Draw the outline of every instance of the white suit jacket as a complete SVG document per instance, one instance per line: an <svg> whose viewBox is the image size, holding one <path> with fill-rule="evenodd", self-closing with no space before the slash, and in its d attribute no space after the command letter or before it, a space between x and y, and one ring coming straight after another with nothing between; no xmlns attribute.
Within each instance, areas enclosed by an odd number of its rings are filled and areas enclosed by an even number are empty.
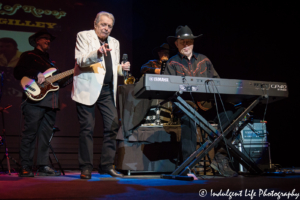
<svg viewBox="0 0 300 200"><path fill-rule="evenodd" d="M98 98L101 91L106 71L104 60L104 53L100 58L98 55L98 50L100 47L100 43L97 35L93 29L88 31L83 31L78 33L77 36L75 51L75 63L73 85L71 96L72 99L77 102L86 105L93 105ZM119 64L120 58L120 50L119 41L114 38L109 36L108 41L109 48L113 50L109 53L111 53L113 73L113 88L115 104L116 104L117 79L118 75L123 75L121 65Z"/></svg>

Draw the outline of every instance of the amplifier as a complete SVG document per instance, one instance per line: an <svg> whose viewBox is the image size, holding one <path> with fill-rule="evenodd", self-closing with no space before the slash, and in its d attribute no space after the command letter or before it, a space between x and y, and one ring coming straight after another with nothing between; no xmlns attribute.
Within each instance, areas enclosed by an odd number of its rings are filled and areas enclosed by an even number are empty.
<svg viewBox="0 0 300 200"><path fill-rule="evenodd" d="M147 114L147 115L143 121L142 120L142 125L156 125L155 123L157 119L158 118L159 118L161 123L163 124L167 124L171 119L171 111L168 109L162 107L160 108L159 109L159 114L155 113L157 112L157 108L150 108L150 109Z"/></svg>
<svg viewBox="0 0 300 200"><path fill-rule="evenodd" d="M262 171L270 169L272 166L271 161L270 148L270 144L268 143L242 143L244 144L239 143L239 144L235 146L245 155L252 161L257 164L257 165ZM239 165L239 171L243 172L247 172L248 170L240 164Z"/></svg>
<svg viewBox="0 0 300 200"><path fill-rule="evenodd" d="M242 138L241 143L266 143L267 141L267 136L266 123L262 123L258 121L260 120L254 120L254 123L248 123L241 132L241 136ZM243 122L240 122L240 124L241 126Z"/></svg>
<svg viewBox="0 0 300 200"><path fill-rule="evenodd" d="M159 111L158 113L157 106L158 104L164 100L158 99L153 99L149 110L144 119L142 120L141 125L142 126L156 126L159 124L156 123L159 119L160 121L159 125L161 126L164 124L165 125L169 123L171 119L172 113L172 103L170 102L168 102L158 107Z"/></svg>

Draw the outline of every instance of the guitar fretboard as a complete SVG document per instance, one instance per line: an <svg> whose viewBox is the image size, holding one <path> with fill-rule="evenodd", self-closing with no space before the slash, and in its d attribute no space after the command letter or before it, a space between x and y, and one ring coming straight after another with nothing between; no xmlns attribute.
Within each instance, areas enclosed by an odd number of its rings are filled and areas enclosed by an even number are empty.
<svg viewBox="0 0 300 200"><path fill-rule="evenodd" d="M69 70L51 77L47 78L46 79L47 82L52 83L64 78L67 76L68 76L74 73L74 69L70 69L72 70Z"/></svg>

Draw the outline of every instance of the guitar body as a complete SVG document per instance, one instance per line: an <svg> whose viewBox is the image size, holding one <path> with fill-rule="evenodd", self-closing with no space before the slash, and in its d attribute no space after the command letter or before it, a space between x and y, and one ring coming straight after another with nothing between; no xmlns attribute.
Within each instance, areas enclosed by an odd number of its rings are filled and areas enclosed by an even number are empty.
<svg viewBox="0 0 300 200"><path fill-rule="evenodd" d="M28 97L30 99L34 101L41 101L49 92L53 91L57 91L59 88L59 86L56 86L51 83L47 82L47 79L49 79L55 71L58 71L54 68L50 68L43 73L43 74L45 77L45 82L41 84L39 84L33 79L31 79L27 77L23 77L21 80L21 85L25 93Z"/></svg>

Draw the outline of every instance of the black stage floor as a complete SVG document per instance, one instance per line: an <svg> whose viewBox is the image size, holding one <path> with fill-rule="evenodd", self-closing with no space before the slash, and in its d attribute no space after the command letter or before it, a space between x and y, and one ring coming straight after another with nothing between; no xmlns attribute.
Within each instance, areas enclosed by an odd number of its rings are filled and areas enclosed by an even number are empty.
<svg viewBox="0 0 300 200"><path fill-rule="evenodd" d="M16 172L10 175L3 173L0 174L0 199L250 199L248 200L257 199L300 199L300 175L270 176L240 176L232 178L226 178L219 176L206 176L198 177L200 180L188 181L161 179L159 175L133 175L122 178L113 178L108 175L101 175L94 171L91 180L80 180L80 171L66 171L66 175L58 177L46 177L20 178ZM285 195L290 195L289 198Z"/></svg>

